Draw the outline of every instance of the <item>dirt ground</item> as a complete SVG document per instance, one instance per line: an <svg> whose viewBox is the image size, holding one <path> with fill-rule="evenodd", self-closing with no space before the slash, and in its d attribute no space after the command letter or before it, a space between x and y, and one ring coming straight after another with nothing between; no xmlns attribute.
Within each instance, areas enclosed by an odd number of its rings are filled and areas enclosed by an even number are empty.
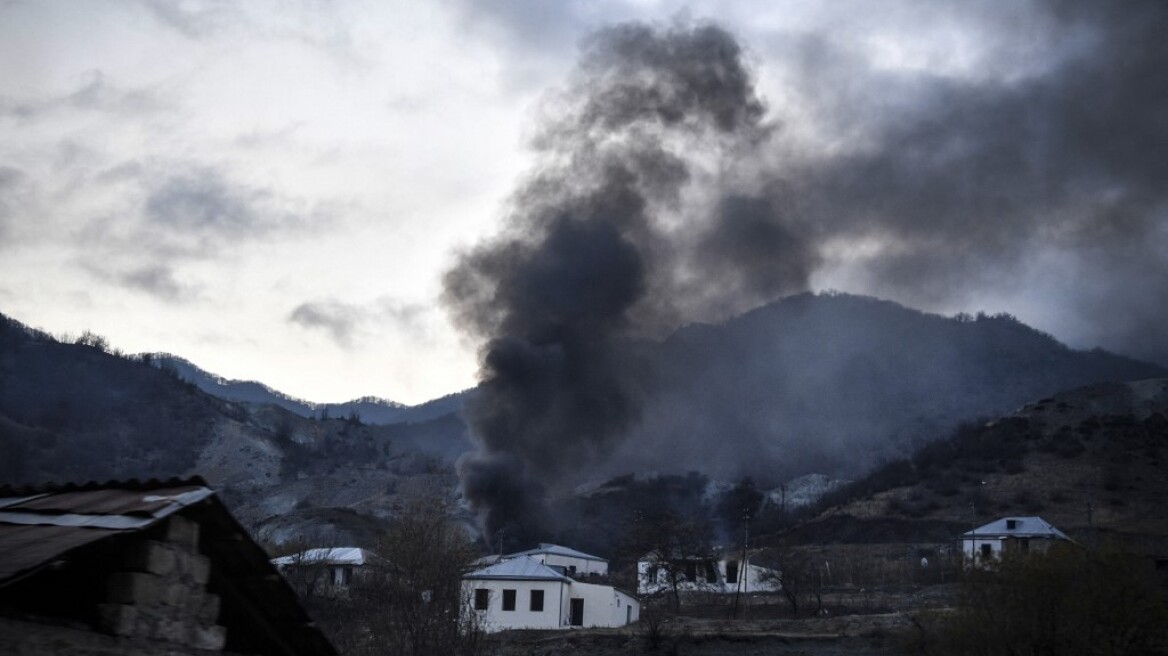
<svg viewBox="0 0 1168 656"><path fill-rule="evenodd" d="M791 620L789 608L777 597L755 598L746 610L746 619L729 617L730 608L724 604L693 604L683 608L681 616L661 619L656 632L648 621L619 629L586 629L566 631L516 631L500 634L491 640L499 656L549 656L563 654L586 656L610 656L638 654L662 654L684 656L739 656L773 654L819 656L855 655L864 656L903 654L903 641L915 631L911 618L915 612L940 610L950 605L955 590L950 584L909 589L833 590L824 595L825 614Z"/></svg>

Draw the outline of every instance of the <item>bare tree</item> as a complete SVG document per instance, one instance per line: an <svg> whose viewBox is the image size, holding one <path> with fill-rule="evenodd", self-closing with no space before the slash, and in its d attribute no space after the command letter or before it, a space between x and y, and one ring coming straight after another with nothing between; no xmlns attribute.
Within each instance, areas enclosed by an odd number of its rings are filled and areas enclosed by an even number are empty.
<svg viewBox="0 0 1168 656"><path fill-rule="evenodd" d="M483 632L475 623L465 621L461 612L465 604L461 578L476 553L465 530L451 520L446 498L439 496L420 495L404 502L392 524L376 545L377 559L352 581L347 594L340 598L314 600L312 610L342 653L352 656L380 655L423 656L437 655L474 656L484 650Z"/></svg>
<svg viewBox="0 0 1168 656"><path fill-rule="evenodd" d="M680 591L681 583L688 581L696 582L689 571L701 565L702 559L708 558L711 553L712 526L706 517L684 517L668 511L653 520L638 519L630 534L629 551L635 554L636 559L647 559L652 562L651 571L663 574L667 580L671 608L674 613L679 612L681 603Z"/></svg>
<svg viewBox="0 0 1168 656"><path fill-rule="evenodd" d="M801 609L813 604L814 608L812 614L819 614L823 608L823 571L818 563L808 555L788 546L783 546L766 552L766 556L776 567L761 570L759 574L760 582L777 583L784 598L790 608L792 618L797 618Z"/></svg>

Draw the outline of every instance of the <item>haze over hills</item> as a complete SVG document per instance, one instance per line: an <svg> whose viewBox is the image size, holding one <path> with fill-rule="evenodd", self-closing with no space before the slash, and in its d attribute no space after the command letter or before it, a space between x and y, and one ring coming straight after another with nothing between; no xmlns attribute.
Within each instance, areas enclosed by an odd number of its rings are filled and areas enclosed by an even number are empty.
<svg viewBox="0 0 1168 656"><path fill-rule="evenodd" d="M644 366L644 409L640 422L606 459L576 466L577 484L649 469L665 474L695 471L722 483L753 475L764 490L810 472L852 477L946 435L961 421L1007 413L1035 399L1087 383L1167 377L1165 369L1101 351L1075 351L1009 317L943 318L874 299L834 294L793 296L717 325L692 325L659 342L637 344L638 366ZM282 538L323 531L366 536L375 522L392 515L395 497L421 484L456 494L455 460L474 446L457 411L465 392L412 408L370 402L409 420L374 426L383 416L369 410L319 412L325 406L296 401L257 383L225 382L182 361L111 354L98 337L69 345L5 317L0 328L0 482L25 482L171 476L197 472L222 489L242 520Z"/></svg>
<svg viewBox="0 0 1168 656"><path fill-rule="evenodd" d="M1006 315L941 317L873 298L831 293L797 295L772 303L717 325L693 324L646 348L650 372L640 424L608 461L611 474L640 469L680 472L695 469L726 481L745 475L770 485L813 471L850 479L885 460L908 456L919 446L946 434L962 420L1001 415L1037 398L1089 383L1163 377L1168 369L1099 350L1078 352Z"/></svg>

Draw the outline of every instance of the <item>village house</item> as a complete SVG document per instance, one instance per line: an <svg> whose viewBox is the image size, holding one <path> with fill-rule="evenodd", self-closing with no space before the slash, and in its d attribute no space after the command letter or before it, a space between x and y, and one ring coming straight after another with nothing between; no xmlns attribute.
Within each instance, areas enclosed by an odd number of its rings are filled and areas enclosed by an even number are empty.
<svg viewBox="0 0 1168 656"><path fill-rule="evenodd" d="M307 595L325 595L349 587L355 574L359 574L376 559L376 555L369 551L358 547L330 547L309 549L272 559L271 562L300 593Z"/></svg>
<svg viewBox="0 0 1168 656"><path fill-rule="evenodd" d="M0 489L0 653L27 656L145 656L153 654L192 656L216 652L270 656L332 656L336 651L307 615L293 591L268 560L267 554L235 520L204 481L196 477L187 480L115 482Z"/></svg>
<svg viewBox="0 0 1168 656"><path fill-rule="evenodd" d="M961 539L966 566L973 566L979 563L1000 559L1004 554L1046 552L1052 546L1061 542L1072 542L1067 535L1041 518L1036 516L1002 518L962 534Z"/></svg>
<svg viewBox="0 0 1168 656"><path fill-rule="evenodd" d="M577 627L620 627L639 620L640 603L633 597L610 586L577 581L564 573L564 566L549 566L528 555L518 555L464 575L463 586L466 603L464 619L475 622L486 631L491 632L513 629L559 629Z"/></svg>
<svg viewBox="0 0 1168 656"><path fill-rule="evenodd" d="M638 562L638 595L659 594L673 589L673 577L676 576L678 591L687 592L737 593L776 592L780 590L779 571L750 562L756 554L750 553L743 567L741 554L729 554L687 557L664 561L652 554L642 557Z"/></svg>

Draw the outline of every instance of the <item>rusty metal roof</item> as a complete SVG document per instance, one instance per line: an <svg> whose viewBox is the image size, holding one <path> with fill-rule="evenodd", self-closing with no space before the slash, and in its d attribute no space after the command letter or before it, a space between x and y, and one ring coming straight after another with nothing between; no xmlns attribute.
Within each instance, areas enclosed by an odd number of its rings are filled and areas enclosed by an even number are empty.
<svg viewBox="0 0 1168 656"><path fill-rule="evenodd" d="M112 481L104 483L45 485L33 487L0 487L0 588L34 577L43 569L98 541L145 531L175 513L196 522L200 528L199 550L212 561L210 586L222 596L225 608L242 609L234 621L256 635L246 652L285 655L336 655L336 651L308 616L288 584L268 560L268 556L230 513L203 479L194 477L189 479Z"/></svg>
<svg viewBox="0 0 1168 656"><path fill-rule="evenodd" d="M188 480L111 482L104 484L91 483L84 486L44 486L37 488L0 488L0 587L10 580L29 574L77 547L127 531L143 530L174 513L215 494L200 477Z"/></svg>

